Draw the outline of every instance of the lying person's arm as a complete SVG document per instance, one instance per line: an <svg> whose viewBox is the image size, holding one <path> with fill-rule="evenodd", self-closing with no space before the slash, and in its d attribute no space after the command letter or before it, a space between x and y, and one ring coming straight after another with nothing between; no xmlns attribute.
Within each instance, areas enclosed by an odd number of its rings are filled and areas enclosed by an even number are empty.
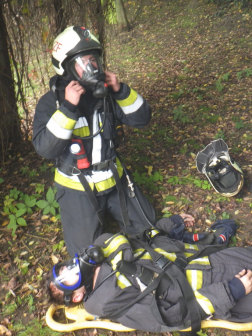
<svg viewBox="0 0 252 336"><path fill-rule="evenodd" d="M248 294L252 291L252 274L251 270L246 270L244 269L229 281L220 282L209 285L204 287L199 290L194 292L198 302L206 313L213 315L213 317L221 319L230 319L231 315L230 311L238 301L243 297Z"/></svg>
<svg viewBox="0 0 252 336"><path fill-rule="evenodd" d="M190 227L194 225L195 221L193 217L191 215L187 214L182 214L178 215L172 215L171 217L167 218L163 218L159 220L156 224L157 229L159 229L168 234L170 233L174 226L174 225L179 224L183 225L186 227Z"/></svg>

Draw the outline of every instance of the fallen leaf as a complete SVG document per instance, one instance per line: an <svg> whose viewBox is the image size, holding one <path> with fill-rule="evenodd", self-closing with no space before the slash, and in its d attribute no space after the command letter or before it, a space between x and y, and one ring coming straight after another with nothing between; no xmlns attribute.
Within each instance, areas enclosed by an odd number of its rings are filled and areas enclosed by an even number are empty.
<svg viewBox="0 0 252 336"><path fill-rule="evenodd" d="M1 325L0 326L0 335L2 335L11 336L12 334L5 326Z"/></svg>
<svg viewBox="0 0 252 336"><path fill-rule="evenodd" d="M17 277L13 277L8 283L8 284L7 288L10 289L12 289L16 287L17 285Z"/></svg>
<svg viewBox="0 0 252 336"><path fill-rule="evenodd" d="M54 255L52 253L51 258L54 265L58 263L59 262L59 258L58 258Z"/></svg>

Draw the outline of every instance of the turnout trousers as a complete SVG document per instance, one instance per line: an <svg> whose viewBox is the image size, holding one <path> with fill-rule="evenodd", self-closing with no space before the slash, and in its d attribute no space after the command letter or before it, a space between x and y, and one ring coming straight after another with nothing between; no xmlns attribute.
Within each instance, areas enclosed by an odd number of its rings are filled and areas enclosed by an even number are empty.
<svg viewBox="0 0 252 336"><path fill-rule="evenodd" d="M80 191L67 188L57 184L57 194L56 198L60 206L61 215L61 219L66 247L70 256L74 256L76 252L79 253L86 247L93 244L94 240L104 232L104 226L100 223L97 215L85 192ZM116 187L106 194L96 196L99 205L102 210L104 220L107 214L111 215L117 223L122 231L130 235L140 233L144 230L154 226L156 221L155 212L151 204L142 193L138 187L134 183L135 197L130 197L127 181L125 175L122 175L121 181L124 194L130 222L131 225L126 227L123 222L118 194Z"/></svg>

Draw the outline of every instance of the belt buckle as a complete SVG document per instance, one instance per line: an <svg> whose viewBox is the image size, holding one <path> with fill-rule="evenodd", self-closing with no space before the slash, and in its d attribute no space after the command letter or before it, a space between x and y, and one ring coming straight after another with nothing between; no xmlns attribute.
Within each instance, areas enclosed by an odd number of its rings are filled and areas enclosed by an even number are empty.
<svg viewBox="0 0 252 336"><path fill-rule="evenodd" d="M106 169L110 166L109 165L110 160L106 160L97 164L94 164L93 166L93 170L96 171L100 171L104 169Z"/></svg>
<svg viewBox="0 0 252 336"><path fill-rule="evenodd" d="M156 261L155 259L155 264L160 268L163 270L164 270L172 265L172 262L168 259L161 255Z"/></svg>

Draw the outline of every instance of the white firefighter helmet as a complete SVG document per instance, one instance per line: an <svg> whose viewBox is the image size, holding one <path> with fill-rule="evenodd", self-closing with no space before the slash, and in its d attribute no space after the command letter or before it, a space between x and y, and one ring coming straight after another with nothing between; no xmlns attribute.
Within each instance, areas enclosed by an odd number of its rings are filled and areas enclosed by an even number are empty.
<svg viewBox="0 0 252 336"><path fill-rule="evenodd" d="M205 147L202 151L198 152L196 159L197 168L199 172L205 174L209 182L216 191L224 196L229 197L233 196L239 193L243 186L244 182L244 175L240 166L237 162L233 161L228 152L228 147L223 139L218 139L213 141Z"/></svg>
<svg viewBox="0 0 252 336"><path fill-rule="evenodd" d="M100 43L96 37L87 29L85 27L77 26L72 26L65 29L62 33L58 35L54 41L52 53L52 60L53 66L55 70L58 75L64 75L65 70L63 64L66 60L72 56L88 51L94 51L100 55L102 54L102 51Z"/></svg>

